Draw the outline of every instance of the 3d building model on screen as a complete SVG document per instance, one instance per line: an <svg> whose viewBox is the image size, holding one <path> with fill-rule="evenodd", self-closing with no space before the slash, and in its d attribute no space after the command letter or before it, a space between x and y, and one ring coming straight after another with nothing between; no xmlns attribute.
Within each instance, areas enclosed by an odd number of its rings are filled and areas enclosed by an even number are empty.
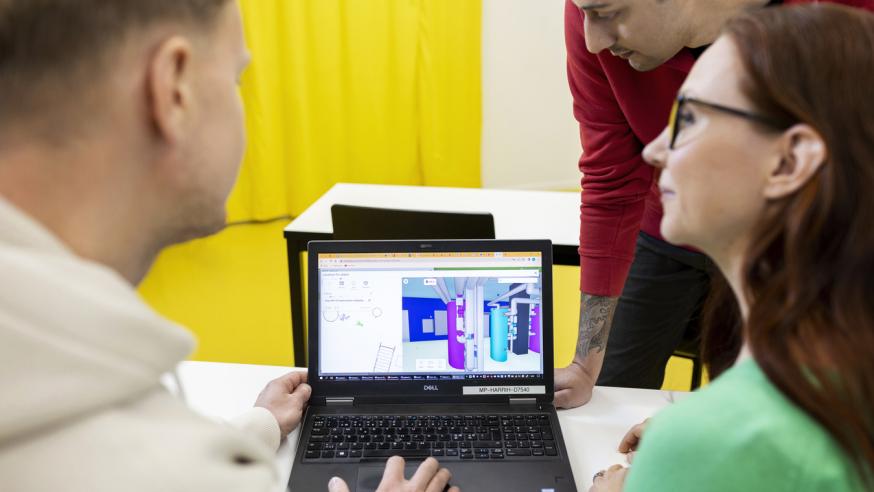
<svg viewBox="0 0 874 492"><path fill-rule="evenodd" d="M403 311L404 315L403 354L405 371L462 371L467 372L540 371L541 333L541 294L537 277L514 279L502 279L482 277L467 277L445 278L404 278Z"/></svg>

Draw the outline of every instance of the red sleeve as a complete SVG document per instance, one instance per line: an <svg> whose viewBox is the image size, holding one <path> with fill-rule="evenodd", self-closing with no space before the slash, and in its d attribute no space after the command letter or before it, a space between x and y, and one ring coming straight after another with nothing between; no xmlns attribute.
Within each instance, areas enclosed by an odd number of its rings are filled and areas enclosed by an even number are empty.
<svg viewBox="0 0 874 492"><path fill-rule="evenodd" d="M581 290L587 294L615 297L620 295L633 259L636 241L644 211L646 197L652 184L653 169L642 160L643 146L632 131L617 101L612 87L597 56L588 52L585 44L582 12L569 0L567 0L565 11L565 31L568 56L568 78L574 102L574 115L580 125L580 134L584 152L578 166L583 174L580 222L580 240Z"/></svg>

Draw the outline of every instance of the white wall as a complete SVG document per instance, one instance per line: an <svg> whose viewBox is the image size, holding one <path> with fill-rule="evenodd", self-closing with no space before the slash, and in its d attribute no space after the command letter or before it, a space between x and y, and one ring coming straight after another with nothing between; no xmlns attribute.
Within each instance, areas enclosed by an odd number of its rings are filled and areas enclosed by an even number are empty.
<svg viewBox="0 0 874 492"><path fill-rule="evenodd" d="M484 187L494 188L549 189L579 189L580 175L576 164L581 151L577 124L572 115L572 99L567 85L564 33L564 0L483 0L483 103L482 178Z"/></svg>

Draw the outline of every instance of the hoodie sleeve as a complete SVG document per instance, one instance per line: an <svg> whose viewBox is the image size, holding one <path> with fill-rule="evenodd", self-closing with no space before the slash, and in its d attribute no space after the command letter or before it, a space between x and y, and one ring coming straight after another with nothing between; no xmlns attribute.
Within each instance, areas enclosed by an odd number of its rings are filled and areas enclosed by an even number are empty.
<svg viewBox="0 0 874 492"><path fill-rule="evenodd" d="M264 408L259 407L255 407L245 413L231 420L229 424L243 431L254 435L270 449L275 452L279 447L281 439L281 432L280 427L276 419L270 411Z"/></svg>

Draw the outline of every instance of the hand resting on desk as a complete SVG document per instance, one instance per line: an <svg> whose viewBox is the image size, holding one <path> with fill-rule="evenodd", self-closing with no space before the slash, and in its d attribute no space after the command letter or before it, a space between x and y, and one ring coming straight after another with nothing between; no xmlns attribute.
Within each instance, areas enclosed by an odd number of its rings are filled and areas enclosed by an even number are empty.
<svg viewBox="0 0 874 492"><path fill-rule="evenodd" d="M625 479L627 474L630 469L617 464L612 466L608 469L600 472L594 477L593 484L588 492L621 492L623 488Z"/></svg>
<svg viewBox="0 0 874 492"><path fill-rule="evenodd" d="M632 462L635 453L639 445L641 438L650 419L645 419L644 421L632 427L625 435L619 444L618 451L627 455L628 464Z"/></svg>
<svg viewBox="0 0 874 492"><path fill-rule="evenodd" d="M589 492L618 492L622 490L627 473L630 469L618 464L599 472L593 477L593 484ZM643 434L650 419L647 419L642 422L633 426L623 437L618 448L619 452L627 454L627 459L630 464L641 440Z"/></svg>

